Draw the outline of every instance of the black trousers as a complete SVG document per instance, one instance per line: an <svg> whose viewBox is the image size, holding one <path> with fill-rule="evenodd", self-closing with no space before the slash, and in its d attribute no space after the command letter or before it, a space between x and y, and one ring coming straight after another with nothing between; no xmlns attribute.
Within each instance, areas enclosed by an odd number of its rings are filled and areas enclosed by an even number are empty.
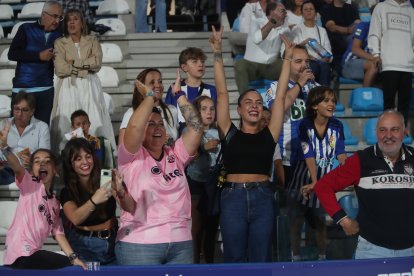
<svg viewBox="0 0 414 276"><path fill-rule="evenodd" d="M410 72L392 71L383 71L381 74L381 78L384 95L384 110L391 109L395 108L395 97L398 92L398 99L397 108L399 112L401 112L404 117L406 126L408 120L410 101L411 97L412 73Z"/></svg>
<svg viewBox="0 0 414 276"><path fill-rule="evenodd" d="M39 250L34 253L30 256L24 256L17 258L15 262L9 266L16 269L57 269L72 265L67 256L56 253L51 251Z"/></svg>

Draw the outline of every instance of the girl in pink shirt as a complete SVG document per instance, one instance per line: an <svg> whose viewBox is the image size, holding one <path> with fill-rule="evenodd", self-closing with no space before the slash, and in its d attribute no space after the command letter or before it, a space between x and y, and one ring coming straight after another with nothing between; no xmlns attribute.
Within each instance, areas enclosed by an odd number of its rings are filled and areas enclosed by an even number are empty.
<svg viewBox="0 0 414 276"><path fill-rule="evenodd" d="M59 215L60 211L60 204L53 192L53 179L56 173L56 166L57 160L49 150L45 149L39 149L33 153L30 159L30 163L31 173L27 172L7 144L7 136L10 128L10 124L5 124L0 132L0 148L2 153L6 158L9 165L14 171L16 178L16 183L20 190L20 196L13 221L7 233L4 257L4 264L19 269L55 269L72 265L79 265L86 269L85 264L79 259L70 246L63 232L62 223ZM67 256L48 251L41 250L44 242L51 233Z"/></svg>
<svg viewBox="0 0 414 276"><path fill-rule="evenodd" d="M160 112L154 107L156 100L152 91L147 86L136 80L137 88L144 98L140 105L135 109L126 129L123 141L119 148L118 163L120 171L125 181L125 185L119 185L120 181L114 182L113 188L116 192L116 198L122 210L115 251L118 263L122 265L153 264L188 264L193 262L191 227L191 199L187 181L184 172L185 167L191 159L197 152L203 133L203 129L198 113L188 101L184 92L180 91L180 77L178 69L176 84L173 91L187 123L188 131L171 146L165 146L166 130Z"/></svg>

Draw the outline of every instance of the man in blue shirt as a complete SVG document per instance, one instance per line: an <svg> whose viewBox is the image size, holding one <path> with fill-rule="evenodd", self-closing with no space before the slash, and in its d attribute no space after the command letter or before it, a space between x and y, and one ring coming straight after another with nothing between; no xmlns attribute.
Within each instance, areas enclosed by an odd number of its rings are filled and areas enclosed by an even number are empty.
<svg viewBox="0 0 414 276"><path fill-rule="evenodd" d="M21 91L29 93L33 93L36 99L35 117L49 124L51 111L53 106L54 90L53 78L54 72L53 59L54 55L53 51L54 41L62 35L58 28L62 20L63 22L63 11L61 5L55 1L47 1L44 5L40 19L36 22L21 25L10 46L8 56L9 60L17 61L17 66L13 80L12 99Z"/></svg>

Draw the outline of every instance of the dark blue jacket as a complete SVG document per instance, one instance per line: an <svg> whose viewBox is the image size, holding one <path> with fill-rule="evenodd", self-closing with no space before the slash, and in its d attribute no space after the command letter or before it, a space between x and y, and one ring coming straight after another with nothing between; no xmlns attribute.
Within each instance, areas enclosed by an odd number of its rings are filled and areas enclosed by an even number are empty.
<svg viewBox="0 0 414 276"><path fill-rule="evenodd" d="M13 88L20 88L43 87L49 87L53 86L53 77L54 71L53 60L47 61L41 61L39 57L39 52L49 48L53 48L55 40L61 36L61 32L57 30L50 32L46 42L44 27L37 22L22 24L18 30L10 46L8 56L9 60L17 61L17 65L14 79L13 80Z"/></svg>

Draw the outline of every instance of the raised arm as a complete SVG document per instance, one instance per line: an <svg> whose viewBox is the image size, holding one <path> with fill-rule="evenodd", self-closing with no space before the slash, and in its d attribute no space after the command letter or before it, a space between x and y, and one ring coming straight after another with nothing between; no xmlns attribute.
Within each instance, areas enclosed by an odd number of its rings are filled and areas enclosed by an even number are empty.
<svg viewBox="0 0 414 276"><path fill-rule="evenodd" d="M7 137L11 126L11 122L7 120L5 120L4 119L2 128L0 132L0 149L5 158L6 158L8 166L14 171L16 177L19 182L22 181L25 173L25 169L24 168L20 163L18 159L12 151L12 149L8 146L7 141Z"/></svg>
<svg viewBox="0 0 414 276"><path fill-rule="evenodd" d="M230 112L229 107L229 98L225 76L223 60L222 55L222 41L223 27L218 31L216 31L214 26L212 26L212 33L209 40L211 48L214 54L214 70L215 84L217 92L217 121L219 133L221 138L225 137L225 136L230 128L231 124Z"/></svg>
<svg viewBox="0 0 414 276"><path fill-rule="evenodd" d="M285 53L283 61L282 68L276 92L276 97L273 105L271 110L272 116L269 125L269 129L275 141L277 141L279 137L283 123L286 92L288 89L288 83L289 79L291 62L294 44L284 35L280 35L283 41L285 46Z"/></svg>
<svg viewBox="0 0 414 276"><path fill-rule="evenodd" d="M147 122L150 116L155 103L155 99L151 90L140 81L136 80L135 84L139 92L143 95L144 99L140 105L134 111L128 123L124 136L124 145L127 151L131 153L135 153L139 150L142 145L145 135L145 130Z"/></svg>
<svg viewBox="0 0 414 276"><path fill-rule="evenodd" d="M183 142L185 147L187 151L190 155L196 155L197 151L200 144L203 133L203 129L199 113L194 107L188 100L185 94L181 89L180 69L177 69L176 76L176 80L173 86L171 91L173 95L177 100L177 103L183 116L185 119L187 130L182 136Z"/></svg>

